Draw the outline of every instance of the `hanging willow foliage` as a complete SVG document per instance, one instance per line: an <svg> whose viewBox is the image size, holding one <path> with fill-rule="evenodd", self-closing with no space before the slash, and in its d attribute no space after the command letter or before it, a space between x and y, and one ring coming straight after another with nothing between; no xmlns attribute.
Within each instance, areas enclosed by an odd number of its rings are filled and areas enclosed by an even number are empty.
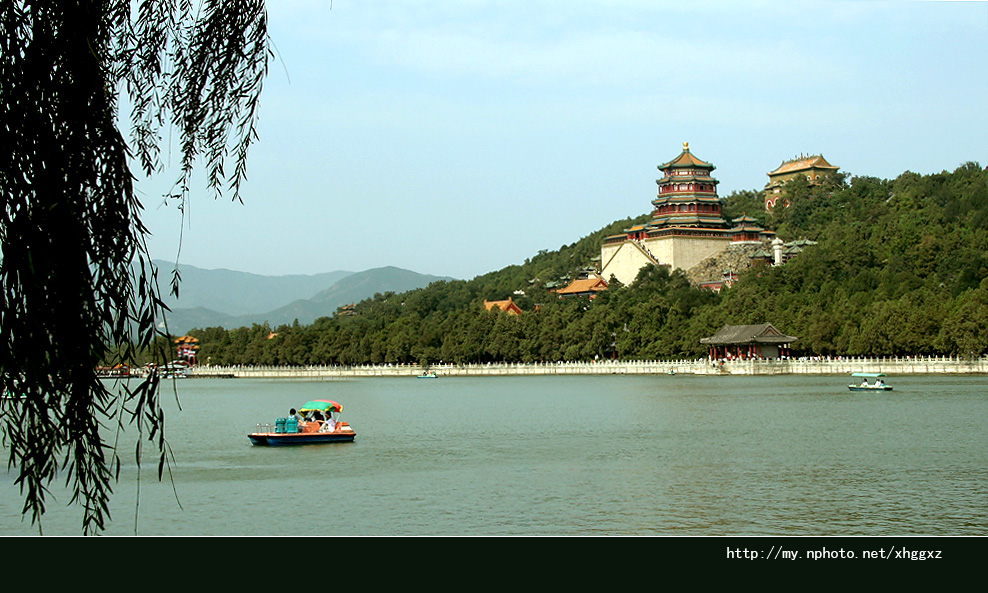
<svg viewBox="0 0 988 593"><path fill-rule="evenodd" d="M136 352L151 347L163 333L156 326L164 311L148 249L130 163L147 175L161 174L162 129L175 129L180 140L181 171L170 196L185 202L195 165L205 163L208 187L218 196L230 192L238 201L249 147L254 143L258 99L270 56L264 3L257 1L94 0L4 1L0 7L0 189L3 205L0 223L0 275L3 281L0 314L0 374L5 392L0 430L25 501L23 511L40 528L53 480L61 473L84 512L82 530L90 534L105 529L112 486L119 476L120 454L101 432L101 427L133 424L157 449L161 478L167 451L157 378L153 375L120 391L108 389L97 376L97 367L111 351L116 362L129 362ZM120 129L120 105L125 102L132 127L126 136Z"/></svg>

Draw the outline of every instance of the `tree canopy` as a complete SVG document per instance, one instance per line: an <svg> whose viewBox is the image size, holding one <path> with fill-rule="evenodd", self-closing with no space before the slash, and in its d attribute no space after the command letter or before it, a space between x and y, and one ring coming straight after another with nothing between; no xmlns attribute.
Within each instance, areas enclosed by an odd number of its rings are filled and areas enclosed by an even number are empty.
<svg viewBox="0 0 988 593"><path fill-rule="evenodd" d="M218 195L230 191L238 198L249 147L254 141L257 104L270 53L264 2L128 0L13 0L2 3L0 42L0 190L4 206L0 220L0 276L4 282L0 306L0 375L6 395L0 429L25 500L24 510L40 528L50 484L61 471L84 512L83 528L88 534L103 528L119 458L103 427L133 422L158 448L160 477L166 449L156 376L133 386L112 390L96 376L98 364L125 361L154 344L162 333L155 325L163 309L146 243L147 230L141 223L142 207L135 193L133 167L148 175L160 173L163 129L173 129L180 140L181 170L171 197L187 200L193 170L204 160L208 186ZM124 118L132 124L128 135L120 130Z"/></svg>
<svg viewBox="0 0 988 593"><path fill-rule="evenodd" d="M792 346L801 355L979 355L988 351L988 340L981 329L988 318L988 172L975 163L966 163L952 172L924 175L907 172L893 180L835 175L816 186L798 178L786 186L791 206L765 211L760 191L735 192L724 199L729 218L754 213L785 240L808 239L816 242L783 266L755 266L742 273L738 282L716 294L690 284L682 272L647 266L630 286L614 285L591 301L588 297L561 298L550 289L591 266L604 238L648 217L617 221L572 244L541 252L522 263L468 280L446 281L401 294L380 294L355 305L356 316L325 317L308 326L211 328L189 332L200 339L200 361L222 364L316 365L331 364L533 362L598 358L663 359L705 356L699 340L716 332L722 325L769 323L800 339ZM520 317L484 309L483 302L511 297L524 311Z"/></svg>

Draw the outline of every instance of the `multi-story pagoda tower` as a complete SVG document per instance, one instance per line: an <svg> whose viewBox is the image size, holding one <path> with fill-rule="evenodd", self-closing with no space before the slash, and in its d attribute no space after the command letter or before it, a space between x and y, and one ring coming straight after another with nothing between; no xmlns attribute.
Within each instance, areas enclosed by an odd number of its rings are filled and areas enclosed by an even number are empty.
<svg viewBox="0 0 988 593"><path fill-rule="evenodd" d="M664 176L656 181L658 187L657 196L653 201L652 221L626 229L624 233L606 238L601 253L601 277L607 281L613 276L624 285L633 282L641 268L647 265L662 265L687 270L703 260L724 251L731 242L749 241L770 238L775 234L753 225L753 220L745 217L737 228L732 228L723 215L723 201L717 194L718 181L712 177L713 165L698 158L690 152L688 143L684 143L682 152L674 159L658 166Z"/></svg>
<svg viewBox="0 0 988 593"><path fill-rule="evenodd" d="M690 152L688 143L684 143L683 151L674 159L657 167L663 172L664 177L656 181L658 188L657 198L653 200L653 220L647 225L653 237L662 234L692 234L696 231L703 232L708 229L722 231L728 227L728 222L722 217L722 202L717 193L718 181L710 175L716 166L698 159Z"/></svg>

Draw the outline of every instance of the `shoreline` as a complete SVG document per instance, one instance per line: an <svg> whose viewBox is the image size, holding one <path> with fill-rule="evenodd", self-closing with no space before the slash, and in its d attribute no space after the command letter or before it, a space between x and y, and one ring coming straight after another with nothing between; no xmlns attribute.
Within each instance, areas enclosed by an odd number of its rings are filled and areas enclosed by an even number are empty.
<svg viewBox="0 0 988 593"><path fill-rule="evenodd" d="M706 359L671 361L619 361L532 363L499 363L456 365L452 364L436 364L425 366L415 364L395 365L319 366L195 366L188 370L186 378L299 379L382 377L418 377L428 372L435 372L437 376L508 376L632 374L755 375L818 374L849 375L854 372L885 373L891 375L932 374L988 374L988 358L923 357L873 358L842 358L833 359L777 360L750 359L746 360L712 361Z"/></svg>

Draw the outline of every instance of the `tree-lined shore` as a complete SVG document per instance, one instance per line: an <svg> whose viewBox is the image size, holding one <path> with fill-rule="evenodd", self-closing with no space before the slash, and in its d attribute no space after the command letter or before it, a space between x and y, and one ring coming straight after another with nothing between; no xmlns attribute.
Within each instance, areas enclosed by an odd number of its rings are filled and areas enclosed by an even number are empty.
<svg viewBox="0 0 988 593"><path fill-rule="evenodd" d="M787 187L792 205L765 212L760 191L734 192L725 199L728 217L753 216L785 240L807 239L817 243L783 266L757 266L741 273L738 283L717 293L690 285L683 272L647 267L630 287L614 284L591 301L588 297L559 298L551 289L593 264L603 238L649 216L614 222L572 244L541 252L522 263L471 279L436 282L421 290L376 295L355 305L353 315L320 318L311 324L196 329L189 333L200 340L199 362L217 365L268 365L457 364L567 362L607 359L630 360L666 360L704 357L707 353L699 341L726 324L770 323L798 340L793 346L797 356L980 356L988 349L988 235L988 172L976 163L966 163L952 172L924 175L907 172L892 180L836 175L817 187L798 180ZM512 298L524 312L518 316L484 308L483 301Z"/></svg>
<svg viewBox="0 0 988 593"><path fill-rule="evenodd" d="M228 366L199 365L190 368L184 378L282 379L293 380L348 379L380 377L424 377L428 372L440 377L532 376L541 375L673 375L683 374L704 375L781 375L792 374L847 375L856 372L886 373L892 375L959 374L988 374L988 357L969 358L963 357L925 356L921 357L843 357L829 358L718 360L713 361L704 359L651 361L641 360L604 360L583 362L454 364L443 363L424 366L417 364L386 364L307 366L234 365Z"/></svg>

